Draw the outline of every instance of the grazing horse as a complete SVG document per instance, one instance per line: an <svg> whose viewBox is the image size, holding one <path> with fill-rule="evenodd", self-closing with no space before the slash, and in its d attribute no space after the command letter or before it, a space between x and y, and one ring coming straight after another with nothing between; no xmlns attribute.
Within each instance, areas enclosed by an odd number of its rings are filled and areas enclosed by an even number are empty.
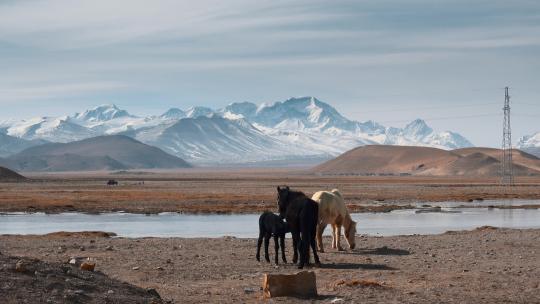
<svg viewBox="0 0 540 304"><path fill-rule="evenodd" d="M312 248L316 266L320 266L320 261L317 252L315 242L316 230L318 218L318 204L312 200L303 193L298 191L291 191L288 186L282 187L277 186L279 213L281 217L286 219L292 234L294 254L293 257L293 263L298 262L298 254L300 257L298 268L302 269L305 265L309 265L309 246Z"/></svg>
<svg viewBox="0 0 540 304"><path fill-rule="evenodd" d="M281 244L282 258L283 262L287 263L285 252L285 234L289 231L287 224L277 215L271 212L267 211L260 215L259 222L259 236L257 246L257 250L256 257L257 261L260 261L260 251L263 239L264 238L265 261L270 262L268 250L270 238L273 236L274 240L275 254L275 264L278 265L278 258L279 248ZM280 244L277 242L279 237Z"/></svg>
<svg viewBox="0 0 540 304"><path fill-rule="evenodd" d="M333 238L332 243L332 248L342 251L343 249L340 244L341 231L341 227L344 226L345 237L350 249L354 249L355 247L356 222L352 220L341 194L336 188L331 191L320 191L315 193L312 197L313 200L319 204L317 235L317 243L320 252L324 252L322 240L322 235L328 223L332 225L332 234Z"/></svg>

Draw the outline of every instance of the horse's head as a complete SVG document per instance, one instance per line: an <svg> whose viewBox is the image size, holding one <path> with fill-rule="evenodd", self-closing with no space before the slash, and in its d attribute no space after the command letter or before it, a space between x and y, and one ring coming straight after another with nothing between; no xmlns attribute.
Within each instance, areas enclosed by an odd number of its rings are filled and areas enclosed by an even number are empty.
<svg viewBox="0 0 540 304"><path fill-rule="evenodd" d="M344 229L346 231L344 231L347 242L349 245L350 249L354 249L356 245L355 243L356 227L356 222L351 220L351 222L349 226Z"/></svg>
<svg viewBox="0 0 540 304"><path fill-rule="evenodd" d="M288 186L282 187L278 186L277 189L277 202L278 206L279 214L281 218L285 218L286 211L288 206L288 200L289 190L290 190Z"/></svg>

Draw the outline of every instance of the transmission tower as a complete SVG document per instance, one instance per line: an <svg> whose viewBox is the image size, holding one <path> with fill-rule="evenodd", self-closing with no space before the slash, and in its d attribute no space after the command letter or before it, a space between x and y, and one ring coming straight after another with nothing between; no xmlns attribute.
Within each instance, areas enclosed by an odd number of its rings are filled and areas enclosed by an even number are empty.
<svg viewBox="0 0 540 304"><path fill-rule="evenodd" d="M503 128L502 153L501 172L501 184L505 185L510 186L514 185L513 164L512 159L512 144L511 137L510 114L510 97L508 91L508 87L505 87L505 100L503 109L504 113Z"/></svg>

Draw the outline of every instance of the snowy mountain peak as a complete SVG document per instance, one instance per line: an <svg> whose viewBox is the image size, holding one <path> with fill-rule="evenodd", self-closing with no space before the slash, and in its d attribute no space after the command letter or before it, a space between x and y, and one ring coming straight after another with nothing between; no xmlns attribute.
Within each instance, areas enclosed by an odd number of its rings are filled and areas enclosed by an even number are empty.
<svg viewBox="0 0 540 304"><path fill-rule="evenodd" d="M127 111L119 109L116 105L112 104L104 104L91 109L87 110L82 113L77 113L74 117L75 119L90 122L102 121L106 121L122 117L133 117Z"/></svg>
<svg viewBox="0 0 540 304"><path fill-rule="evenodd" d="M332 106L313 97L307 96L308 97L290 98L283 102L278 102L270 104L265 104L258 108L253 119L256 123L269 127L277 127L275 126L289 127L294 124L303 128L323 130L334 127L350 130L354 129L354 123L350 121L337 112Z"/></svg>
<svg viewBox="0 0 540 304"><path fill-rule="evenodd" d="M209 117L213 115L214 113L215 112L211 109L207 107L197 106L193 107L188 108L185 113L187 118L197 118L202 116Z"/></svg>
<svg viewBox="0 0 540 304"><path fill-rule="evenodd" d="M186 118L186 113L182 110L177 108L171 108L159 117L166 119L171 119L169 120L176 119Z"/></svg>
<svg viewBox="0 0 540 304"><path fill-rule="evenodd" d="M251 119L255 116L258 109L257 105L253 103L247 102L239 102L235 103L232 103L226 106L222 111L224 113L229 113L229 115L234 115L241 116L247 119Z"/></svg>
<svg viewBox="0 0 540 304"><path fill-rule="evenodd" d="M531 135L527 135L520 138L517 144L518 149L519 148L533 148L540 147L540 132L537 132Z"/></svg>
<svg viewBox="0 0 540 304"><path fill-rule="evenodd" d="M403 130L404 134L409 137L416 138L422 138L433 133L433 129L428 126L424 120L420 119L416 119L407 125L406 126Z"/></svg>

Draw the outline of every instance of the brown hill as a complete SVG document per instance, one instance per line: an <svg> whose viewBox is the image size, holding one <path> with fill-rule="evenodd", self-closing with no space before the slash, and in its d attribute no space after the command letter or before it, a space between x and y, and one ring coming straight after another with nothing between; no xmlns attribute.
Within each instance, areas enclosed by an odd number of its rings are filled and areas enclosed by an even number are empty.
<svg viewBox="0 0 540 304"><path fill-rule="evenodd" d="M1 165L20 171L86 171L167 168L185 168L191 166L184 160L169 154L156 147L150 146L129 137L121 135L112 135L110 136L101 136L68 143L50 143L29 148L9 157L0 160Z"/></svg>
<svg viewBox="0 0 540 304"><path fill-rule="evenodd" d="M405 174L418 175L432 175L436 176L455 175L496 176L499 172L501 151L497 149L483 148L470 148L451 151L427 147L403 146L369 145L356 148L314 168L313 172L319 174L337 174L380 175L401 175ZM516 149L514 155L514 170L516 175L540 175L540 159Z"/></svg>
<svg viewBox="0 0 540 304"><path fill-rule="evenodd" d="M26 179L25 177L9 169L2 167L0 167L0 182L17 181L21 181Z"/></svg>

